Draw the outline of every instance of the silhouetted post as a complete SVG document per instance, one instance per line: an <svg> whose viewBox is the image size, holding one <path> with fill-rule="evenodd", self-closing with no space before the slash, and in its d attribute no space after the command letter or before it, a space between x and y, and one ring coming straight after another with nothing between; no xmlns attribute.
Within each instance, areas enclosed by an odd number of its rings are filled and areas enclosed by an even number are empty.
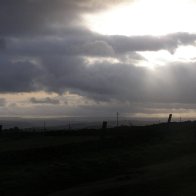
<svg viewBox="0 0 196 196"><path fill-rule="evenodd" d="M169 114L168 123L169 125L170 123L172 118L172 114Z"/></svg>
<svg viewBox="0 0 196 196"><path fill-rule="evenodd" d="M118 126L119 114L117 111L117 128Z"/></svg>
<svg viewBox="0 0 196 196"><path fill-rule="evenodd" d="M0 135L2 132L2 127L4 126L0 125Z"/></svg>
<svg viewBox="0 0 196 196"><path fill-rule="evenodd" d="M102 141L104 139L106 128L107 130L107 121L103 121L102 126L100 138Z"/></svg>
<svg viewBox="0 0 196 196"><path fill-rule="evenodd" d="M107 129L107 121L103 121L102 125L102 129Z"/></svg>

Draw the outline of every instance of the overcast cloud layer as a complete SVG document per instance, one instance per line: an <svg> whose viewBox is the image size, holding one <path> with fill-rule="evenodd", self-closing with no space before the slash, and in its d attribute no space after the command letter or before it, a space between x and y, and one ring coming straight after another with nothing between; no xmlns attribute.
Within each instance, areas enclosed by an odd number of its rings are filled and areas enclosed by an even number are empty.
<svg viewBox="0 0 196 196"><path fill-rule="evenodd" d="M188 61L171 62L164 66L158 66L151 70L145 67L137 66L138 63L147 61L148 60L137 52L153 51L156 52L163 50L167 51L172 55L180 46L195 46L196 34L187 32L178 32L158 37L149 35L143 36L109 36L101 35L91 31L85 26L81 16L85 13L94 13L118 4L124 1L117 1L107 0L103 2L95 0L18 0L0 0L0 65L1 69L0 76L0 93L16 93L46 91L50 93L55 92L60 96L67 92L79 95L89 100L93 100L97 103L101 102L105 102L109 105L115 101L144 104L149 103L171 104L173 103L194 104L196 99L196 60ZM35 105L40 104L60 105L60 101L49 97L41 98L32 97L28 102ZM0 101L0 107L5 106L7 101L2 98ZM93 105L90 110L92 112L98 109ZM138 112L132 107L130 112Z"/></svg>

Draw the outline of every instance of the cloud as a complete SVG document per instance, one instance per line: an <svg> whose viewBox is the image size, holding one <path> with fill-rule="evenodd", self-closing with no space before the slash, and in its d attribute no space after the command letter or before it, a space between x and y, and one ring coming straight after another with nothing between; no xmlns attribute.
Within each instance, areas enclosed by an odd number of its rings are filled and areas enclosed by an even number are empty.
<svg viewBox="0 0 196 196"><path fill-rule="evenodd" d="M168 102L194 103L196 98L196 92L195 85L196 80L194 75L195 71L195 63L174 63L164 67L158 67L152 72L145 68L141 68L128 64L129 65L119 64L99 64L89 67L87 67L78 60L78 61L70 67L65 68L64 65L59 66L53 71L49 68L50 77L46 76L46 80L43 82L49 91L64 91L67 89L74 92L80 93L85 96L90 97L98 101L108 101L112 99L123 100L131 102ZM52 75L55 80L50 80Z"/></svg>
<svg viewBox="0 0 196 196"><path fill-rule="evenodd" d="M124 36L111 36L107 37L108 42L113 48L116 53L126 53L132 51L152 51L167 50L173 53L178 46L183 45L195 45L196 38L196 34L184 33L174 33L176 34L171 34L163 36L130 36L132 37Z"/></svg>
<svg viewBox="0 0 196 196"><path fill-rule="evenodd" d="M153 51L166 50L173 54L178 47L182 46L191 45L195 46L196 34L182 33L171 34L163 36L155 37L157 36L133 36L129 37L125 36L109 36L99 35L95 33L91 32L86 29L72 28L68 28L63 35L45 36L41 36L29 38L6 38L6 53L11 59L15 56L30 56L37 57L41 58L47 56L63 56L67 55L72 56L110 57L121 58L126 55L131 53L145 51Z"/></svg>
<svg viewBox="0 0 196 196"><path fill-rule="evenodd" d="M134 102L188 102L194 103L196 96L195 84L196 80L194 74L196 70L196 63L180 63L182 62L171 63L165 66L155 68L153 72L147 68L134 66L130 64L112 63L98 63L91 66L86 66L85 61L81 58L65 57L61 59L46 59L42 62L45 64L44 78L43 76L40 81L45 88L45 91L62 93L68 90L68 91L86 96L98 101L109 101L113 99ZM66 61L63 59L66 58Z"/></svg>
<svg viewBox="0 0 196 196"><path fill-rule="evenodd" d="M7 92L28 92L33 91L37 89L36 82L42 74L40 69L34 64L27 61L21 62L11 62L8 60L9 61L5 61L0 64L1 71L0 74L0 92L4 93Z"/></svg>
<svg viewBox="0 0 196 196"><path fill-rule="evenodd" d="M144 67L137 67L133 64L105 62L101 63L97 62L91 66L87 66L84 58L75 56L42 56L40 59L39 64L33 63L29 61L7 62L1 65L2 72L0 72L0 92L27 92L38 91L55 92L62 94L67 91L84 96L97 101L105 101L118 100L132 102L163 102L194 103L196 99L196 89L195 85L196 81L195 77L196 65L194 62L190 63L191 62L184 63L180 62L170 63L165 66L157 67L152 71Z"/></svg>
<svg viewBox="0 0 196 196"><path fill-rule="evenodd" d="M182 46L191 45L195 46L196 34L185 32L179 32L162 36L124 36L116 35L111 36L101 35L91 31L86 27L81 17L84 13L96 12L127 1L113 0L102 1L98 0L21 0L15 1L11 0L2 0L0 3L0 72L0 93L14 93L44 91L49 93L54 92L62 94L67 91L95 101L96 104L104 103L113 104L112 107L107 107L108 110L117 109L123 106L119 102L128 104L139 103L173 103L194 104L196 99L195 75L196 69L196 62L176 62L168 63L163 67L156 67L153 71L143 67L137 67L136 62L145 61L144 57L136 53L143 51L153 51L166 50L173 54L178 47ZM35 107L41 104L45 105L50 104L58 106L61 102L57 99L48 97L40 98L32 97L29 102ZM90 64L86 63L88 58L93 58L100 59ZM127 110L137 111L139 107L129 106ZM89 112L98 108L90 106ZM0 99L0 105L5 105L4 101ZM107 57L116 61L107 60Z"/></svg>
<svg viewBox="0 0 196 196"><path fill-rule="evenodd" d="M2 107L6 106L6 99L2 98L0 98L0 107Z"/></svg>
<svg viewBox="0 0 196 196"><path fill-rule="evenodd" d="M5 39L1 38L0 39L0 51L2 51L6 49L6 43Z"/></svg>
<svg viewBox="0 0 196 196"><path fill-rule="evenodd" d="M38 1L40 0L19 0L15 1L9 0L0 0L0 25L1 29L0 34L1 36L5 36L9 35L11 36L16 35L20 37L26 35L26 36L30 35L39 34L47 34L52 31L54 31L60 25L64 24L64 26L68 26L77 25L81 26L81 20L80 15L83 13L94 12L124 2L127 0L122 1L116 0L117 1L111 0L102 1L94 0L44 0Z"/></svg>
<svg viewBox="0 0 196 196"><path fill-rule="evenodd" d="M195 44L196 35L188 33L177 33L165 36L134 36L130 37L126 36L109 36L99 35L90 31L85 26L81 17L82 14L88 12L96 12L101 9L105 9L108 7L114 6L127 1L115 1L109 0L102 2L95 0L75 0L71 1L67 0L59 0L55 1L49 0L44 0L40 1L36 0L18 0L16 3L11 0L2 0L0 3L0 25L1 29L0 34L1 37L0 42L0 48L8 47L7 53L11 55L40 55L53 53L56 54L102 56L109 56L127 53L127 52L142 51L150 51L167 50L173 53L179 45Z"/></svg>
<svg viewBox="0 0 196 196"><path fill-rule="evenodd" d="M42 99L38 99L34 97L33 96L30 100L31 103L36 104L52 104L57 105L55 104L60 104L60 101L58 99L47 97Z"/></svg>

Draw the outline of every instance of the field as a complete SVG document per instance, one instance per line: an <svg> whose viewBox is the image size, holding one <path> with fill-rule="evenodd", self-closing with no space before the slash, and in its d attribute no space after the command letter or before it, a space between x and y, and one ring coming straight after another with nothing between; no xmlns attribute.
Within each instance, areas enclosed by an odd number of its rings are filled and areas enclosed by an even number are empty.
<svg viewBox="0 0 196 196"><path fill-rule="evenodd" d="M30 133L21 132L10 133L5 131L0 134L0 195L40 196L50 195L48 196L95 195L122 195L126 196L131 195L139 196L148 195L170 195L174 196L191 195L196 195L196 124L192 122L164 124L140 127L120 127L111 129L97 130L62 131L39 133L34 132Z"/></svg>

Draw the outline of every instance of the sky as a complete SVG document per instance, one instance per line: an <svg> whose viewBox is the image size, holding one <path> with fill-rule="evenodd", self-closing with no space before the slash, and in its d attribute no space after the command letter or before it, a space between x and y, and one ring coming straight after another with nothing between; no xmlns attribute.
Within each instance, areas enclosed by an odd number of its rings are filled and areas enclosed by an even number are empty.
<svg viewBox="0 0 196 196"><path fill-rule="evenodd" d="M196 119L196 27L195 23L196 15L196 0L190 0L78 0L0 0L0 7L0 116L47 117L70 116L113 116L118 112L123 116L139 118L158 118L167 117L169 113L173 113L176 118L185 118Z"/></svg>

